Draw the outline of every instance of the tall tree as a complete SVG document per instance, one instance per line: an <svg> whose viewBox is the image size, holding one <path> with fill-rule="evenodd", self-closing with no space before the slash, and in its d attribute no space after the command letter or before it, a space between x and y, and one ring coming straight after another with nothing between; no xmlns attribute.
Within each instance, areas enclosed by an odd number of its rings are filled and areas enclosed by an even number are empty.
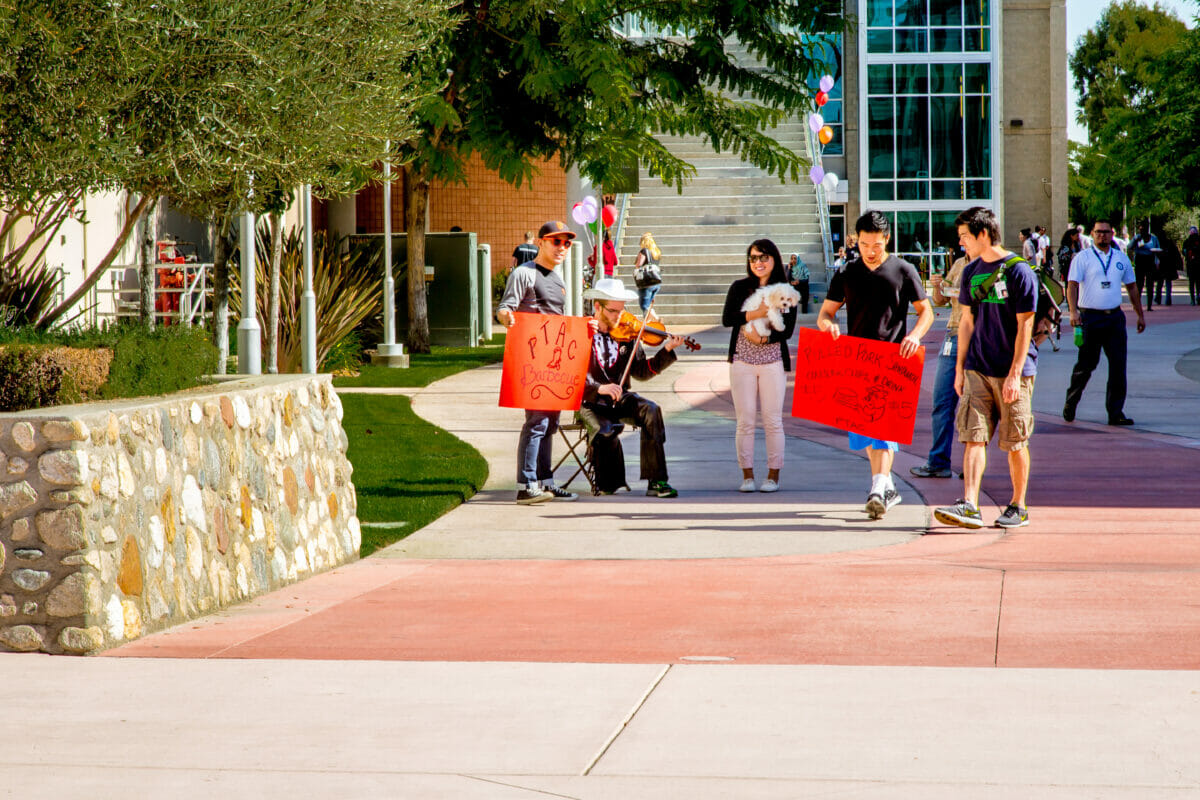
<svg viewBox="0 0 1200 800"><path fill-rule="evenodd" d="M775 142L764 130L810 102L805 79L817 67L819 46L802 34L837 31L843 26L841 0L761 0L731 3L726 0L656 3L626 0L563 0L554 4L532 0L464 0L451 7L462 18L442 52L443 62L430 61L424 66L447 71L450 80L440 95L418 106L419 134L405 140L397 155L404 168L409 256L409 349L428 352L429 340L423 277L428 190L431 180L462 180L467 159L475 153L504 179L518 186L536 174L535 162L552 157L601 185L639 161L666 183L681 186L695 170L655 140L658 133L706 135L715 149L740 154L749 162L785 179L798 180L806 160ZM668 32L627 37L621 32L629 15L637 15L640 30ZM736 54L747 51L757 64Z"/></svg>
<svg viewBox="0 0 1200 800"><path fill-rule="evenodd" d="M1178 206L1194 208L1200 205L1200 30L1193 29L1185 33L1175 47L1164 54L1160 80L1156 85L1138 136L1138 146L1124 148L1136 167L1144 171L1154 170L1158 183L1155 189Z"/></svg>

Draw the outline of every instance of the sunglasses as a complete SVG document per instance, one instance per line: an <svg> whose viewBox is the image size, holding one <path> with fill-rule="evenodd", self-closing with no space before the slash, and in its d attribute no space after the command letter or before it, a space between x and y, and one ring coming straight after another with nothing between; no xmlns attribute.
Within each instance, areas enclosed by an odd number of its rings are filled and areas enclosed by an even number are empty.
<svg viewBox="0 0 1200 800"><path fill-rule="evenodd" d="M572 240L567 237L546 237L545 241L549 242L552 246L560 247L569 249L572 245Z"/></svg>
<svg viewBox="0 0 1200 800"><path fill-rule="evenodd" d="M768 254L753 254L749 256L749 262L754 263L758 262L765 263L771 260L772 256Z"/></svg>

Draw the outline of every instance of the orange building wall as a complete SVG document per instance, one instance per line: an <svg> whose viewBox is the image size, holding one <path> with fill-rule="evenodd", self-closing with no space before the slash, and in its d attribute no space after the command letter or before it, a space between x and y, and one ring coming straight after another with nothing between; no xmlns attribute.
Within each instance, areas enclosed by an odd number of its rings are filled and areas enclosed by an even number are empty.
<svg viewBox="0 0 1200 800"><path fill-rule="evenodd" d="M524 184L518 189L504 181L494 172L486 169L477 155L468 162L466 184L435 183L431 188L429 202L429 231L445 232L455 225L477 234L479 244L491 244L493 272L509 267L512 250L522 242L524 231L535 230L545 221L564 218L567 202L567 175L556 162L540 162L540 173L531 184ZM377 183L364 188L355 198L357 228L364 233L381 233L383 228L382 189ZM394 232L405 231L402 184L398 182L392 186L392 227Z"/></svg>

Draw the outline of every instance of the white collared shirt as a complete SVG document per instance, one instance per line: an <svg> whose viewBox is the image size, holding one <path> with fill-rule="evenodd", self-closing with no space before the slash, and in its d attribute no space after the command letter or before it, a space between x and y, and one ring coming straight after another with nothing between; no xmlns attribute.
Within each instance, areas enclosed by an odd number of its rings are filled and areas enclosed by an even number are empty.
<svg viewBox="0 0 1200 800"><path fill-rule="evenodd" d="M1122 285L1136 282L1134 270L1128 257L1118 249L1110 247L1107 254L1102 253L1095 247L1082 250L1075 255L1070 264L1068 280L1079 283L1078 307L1083 308L1105 310L1120 307L1122 300Z"/></svg>

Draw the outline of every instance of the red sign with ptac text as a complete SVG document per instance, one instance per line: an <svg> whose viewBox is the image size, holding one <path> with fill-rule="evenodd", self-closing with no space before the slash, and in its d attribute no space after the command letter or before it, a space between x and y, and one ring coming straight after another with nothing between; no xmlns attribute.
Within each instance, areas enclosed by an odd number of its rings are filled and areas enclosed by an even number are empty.
<svg viewBox="0 0 1200 800"><path fill-rule="evenodd" d="M588 326L588 318L517 312L515 325L507 329L499 406L544 411L578 410L580 406L589 363L591 335Z"/></svg>

